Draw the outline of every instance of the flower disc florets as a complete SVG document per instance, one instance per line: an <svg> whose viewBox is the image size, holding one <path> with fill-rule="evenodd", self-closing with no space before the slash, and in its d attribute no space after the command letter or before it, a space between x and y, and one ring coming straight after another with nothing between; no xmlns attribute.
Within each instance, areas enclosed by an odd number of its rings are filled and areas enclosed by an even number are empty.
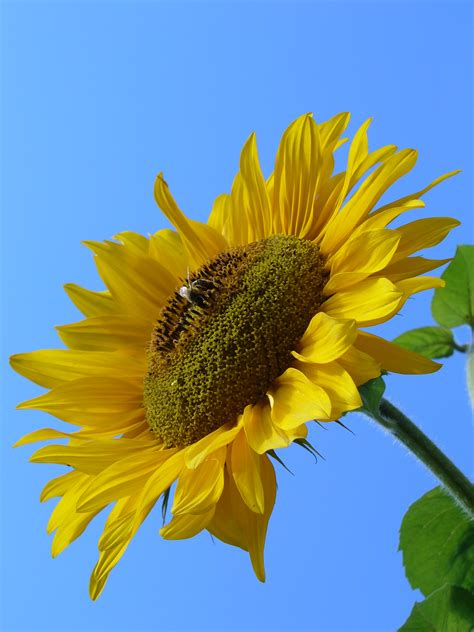
<svg viewBox="0 0 474 632"><path fill-rule="evenodd" d="M291 363L291 353L324 299L322 293L326 278L318 247L309 241L286 235L278 235L221 253L190 276L185 285L174 293L163 310L154 330L149 350L149 364L144 387L144 401L148 424L167 446L185 446L195 442L226 423L235 421L247 405L256 403L266 392L275 378L284 372Z"/></svg>

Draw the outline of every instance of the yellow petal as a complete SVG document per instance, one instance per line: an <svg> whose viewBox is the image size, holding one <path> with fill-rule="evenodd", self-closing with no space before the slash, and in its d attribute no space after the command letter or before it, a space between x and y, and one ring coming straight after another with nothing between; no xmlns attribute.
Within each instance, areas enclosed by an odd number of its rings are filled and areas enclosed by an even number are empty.
<svg viewBox="0 0 474 632"><path fill-rule="evenodd" d="M272 213L270 207L270 200L266 184L261 171L256 144L255 134L252 134L244 145L241 155L240 164L240 171L235 177L230 195L221 195L215 202L209 221L221 227L221 231L231 245L244 245L264 238L272 234Z"/></svg>
<svg viewBox="0 0 474 632"><path fill-rule="evenodd" d="M333 184L324 196L325 202L318 215L322 215L323 220L316 219L319 229L328 221L327 229L330 233L332 224L337 222L338 213L347 194L355 182L355 175L358 169L363 165L368 153L368 144L367 131L372 119L367 119L360 127L355 134L350 146L348 156L347 167L345 173L336 175ZM327 240L331 241L331 235Z"/></svg>
<svg viewBox="0 0 474 632"><path fill-rule="evenodd" d="M253 450L259 454L262 454L272 449L287 447L290 442L286 432L280 429L273 424L271 417L271 409L267 397L254 405L250 405L245 408L243 415L243 423L247 439Z"/></svg>
<svg viewBox="0 0 474 632"><path fill-rule="evenodd" d="M77 499L88 482L89 478L86 473L82 473L72 482L71 480L69 486L51 513L47 526L47 533L49 534L56 530L61 525L68 522L73 517L76 515L76 505Z"/></svg>
<svg viewBox="0 0 474 632"><path fill-rule="evenodd" d="M193 469L183 468L179 477L175 492L173 505L171 511L174 516L185 514L197 514L206 513L214 507L218 501L222 492L224 484L223 468L225 459L225 447L218 450L215 458L209 458Z"/></svg>
<svg viewBox="0 0 474 632"><path fill-rule="evenodd" d="M246 514L254 514L246 506L241 497L232 478L225 468L224 475L224 490L215 509L214 515L208 526L210 533L226 543L243 549L248 551L248 544L245 523L243 518Z"/></svg>
<svg viewBox="0 0 474 632"><path fill-rule="evenodd" d="M333 172L334 166L334 160L333 153L340 145L340 137L348 125L350 118L350 113L343 112L322 123L318 124L319 133L321 148L321 156L320 177L322 182L327 181Z"/></svg>
<svg viewBox="0 0 474 632"><path fill-rule="evenodd" d="M62 552L75 540L81 535L94 517L100 512L103 507L101 507L94 511L87 513L71 515L68 520L59 525L54 536L52 543L52 557L54 558Z"/></svg>
<svg viewBox="0 0 474 632"><path fill-rule="evenodd" d="M359 393L353 380L348 372L337 362L333 362L328 364L320 365L298 363L298 369L314 384L322 387L329 396L331 403L331 419L337 419L344 413L359 408L362 404Z"/></svg>
<svg viewBox="0 0 474 632"><path fill-rule="evenodd" d="M223 234L230 245L235 246L248 244L254 241L254 236L253 227L245 213L244 199L246 191L240 171L234 179L230 195L222 195L216 202L220 207L225 221Z"/></svg>
<svg viewBox="0 0 474 632"><path fill-rule="evenodd" d="M276 479L274 469L268 458L264 455L260 457L261 464L260 469L262 481L264 489L264 503L265 509L263 514L258 514L251 512L247 514L250 518L247 518L248 540L249 553L254 571L257 577L261 582L265 581L264 555L264 548L268 523L274 506L276 495Z"/></svg>
<svg viewBox="0 0 474 632"><path fill-rule="evenodd" d="M331 275L339 273L356 272L370 274L377 272L388 265L396 251L400 237L397 232L385 229L371 231L365 232L357 237L350 239L331 259Z"/></svg>
<svg viewBox="0 0 474 632"><path fill-rule="evenodd" d="M272 234L272 217L270 207L270 202L261 169L258 154L255 134L251 134L244 146L241 154L240 163L240 171L245 193L243 197L244 208L247 219L252 226L255 240L262 239Z"/></svg>
<svg viewBox="0 0 474 632"><path fill-rule="evenodd" d="M189 514L174 516L170 522L167 525L160 529L160 535L167 540L178 540L192 538L208 526L214 515L215 509L214 507L207 512L194 515Z"/></svg>
<svg viewBox="0 0 474 632"><path fill-rule="evenodd" d="M98 474L112 464L129 455L150 450L150 442L135 440L115 439L105 440L82 441L80 445L49 445L39 449L31 456L30 461L36 463L52 463L68 465L88 474Z"/></svg>
<svg viewBox="0 0 474 632"><path fill-rule="evenodd" d="M74 304L85 316L89 317L102 316L120 313L122 309L119 304L115 301L108 291L98 292L89 290L81 287L75 284L66 284L64 288L69 297Z"/></svg>
<svg viewBox="0 0 474 632"><path fill-rule="evenodd" d="M148 479L157 468L176 450L141 450L130 455L121 458L104 469L95 476L88 485L78 500L77 507L78 512L87 512L92 511L99 507L125 497L131 496L139 493Z"/></svg>
<svg viewBox="0 0 474 632"><path fill-rule="evenodd" d="M142 405L142 389L130 383L114 378L94 377L96 378L83 378L65 383L40 396L17 405L19 409L37 409L45 411L67 422L79 425L89 425L104 424L108 422L113 426L120 422L131 419Z"/></svg>
<svg viewBox="0 0 474 632"><path fill-rule="evenodd" d="M51 439L61 438L65 438L70 439L73 435L70 433L66 433L58 431L54 429L48 428L38 430L34 431L25 435L15 443L13 447L18 447L32 443L37 442L43 441Z"/></svg>
<svg viewBox="0 0 474 632"><path fill-rule="evenodd" d="M361 351L353 346L342 356L337 361L349 374L354 382L358 386L364 384L370 380L380 376L382 368L380 363L376 361L373 357Z"/></svg>
<svg viewBox="0 0 474 632"><path fill-rule="evenodd" d="M339 319L354 319L359 326L369 326L383 322L392 316L400 304L404 293L386 278L370 278L361 282L352 289L338 293L324 302L321 308L329 316Z"/></svg>
<svg viewBox="0 0 474 632"><path fill-rule="evenodd" d="M119 500L108 517L103 534L99 541L100 556L91 576L90 585L90 594L92 599L97 599L104 587L112 568L118 563L138 529L155 504L157 496L150 499L149 495L150 489L150 480L139 497L135 496ZM176 465L176 458L179 454L169 459L165 466L164 476L161 481L166 485L166 476L170 474L173 465ZM155 474L153 497L156 490L156 481L158 474ZM144 506L143 502L145 494L147 502Z"/></svg>
<svg viewBox="0 0 474 632"><path fill-rule="evenodd" d="M96 375L122 378L142 381L146 370L145 354L139 359L128 354L117 352L99 352L76 350L53 349L36 351L28 353L15 355L10 358L11 367L20 374L43 387L50 388L71 380Z"/></svg>
<svg viewBox="0 0 474 632"><path fill-rule="evenodd" d="M155 186L155 198L158 205L170 222L174 225L178 232L189 257L193 269L198 268L209 259L228 248L226 242L223 236L216 231L210 226L188 219L180 210L170 192L167 184L164 180L161 173L156 177Z"/></svg>
<svg viewBox="0 0 474 632"><path fill-rule="evenodd" d="M327 256L333 252L344 243L363 219L367 217L378 201L390 186L400 178L411 170L416 162L417 154L414 150L407 149L390 156L366 179L349 200L338 215L333 218L320 245L322 253Z"/></svg>
<svg viewBox="0 0 474 632"><path fill-rule="evenodd" d="M297 347L297 351L293 351L292 355L303 362L312 362L322 364L333 361L348 350L355 340L357 336L357 331L354 320L339 320L332 318L323 312L319 312L311 320L306 330Z"/></svg>
<svg viewBox="0 0 474 632"><path fill-rule="evenodd" d="M393 343L387 341L382 338L366 332L360 332L356 343L356 347L373 357L385 370L403 374L421 374L432 373L438 370L442 365L411 351L405 349Z"/></svg>
<svg viewBox="0 0 474 632"><path fill-rule="evenodd" d="M168 229L163 229L150 236L150 240L149 255L171 273L177 284L177 280L185 277L190 261L186 249L185 249L180 236L176 231Z"/></svg>
<svg viewBox="0 0 474 632"><path fill-rule="evenodd" d="M161 309L176 286L176 280L165 267L159 264L149 256L135 254L119 244L111 242L84 242L96 255L95 262L100 275L116 302L121 305L125 313L148 319L155 319L159 314Z"/></svg>
<svg viewBox="0 0 474 632"><path fill-rule="evenodd" d="M410 200L399 206L388 209L382 212L375 211L366 218L355 230L352 235L353 238L365 232L376 230L383 229L402 214L408 211L423 208L425 207L425 203L421 200L414 199L416 200Z"/></svg>
<svg viewBox="0 0 474 632"><path fill-rule="evenodd" d="M447 217L439 217L418 220L397 228L396 232L401 236L394 262L422 249L434 246L444 239L449 232L455 227L459 225L460 221Z"/></svg>
<svg viewBox="0 0 474 632"><path fill-rule="evenodd" d="M134 347L138 349L142 349L144 353L148 345L153 327L153 322L135 317L122 315L111 315L102 317L94 317L75 323L56 327L60 337L67 346L73 349L88 351L111 351L119 349Z"/></svg>
<svg viewBox="0 0 474 632"><path fill-rule="evenodd" d="M254 512L263 514L264 510L264 491L260 473L260 456L252 450L247 441L245 431L242 429L232 443L231 455L231 467L235 483L245 504Z"/></svg>
<svg viewBox="0 0 474 632"><path fill-rule="evenodd" d="M208 530L222 541L249 551L254 572L260 581L265 581L264 558L264 548L267 526L274 505L276 494L276 483L274 469L268 458L264 454L261 458L260 470L264 491L264 505L265 509L263 514L256 513L250 510L243 501L232 477L226 471L224 491L216 508L214 516L208 526Z"/></svg>
<svg viewBox="0 0 474 632"><path fill-rule="evenodd" d="M283 135L278 150L275 164L274 177L273 206L275 214L279 219L284 233L296 235L302 238L306 236L313 219L313 208L317 197L320 175L321 150L318 127L309 113L300 117L290 125Z"/></svg>
<svg viewBox="0 0 474 632"><path fill-rule="evenodd" d="M324 295L330 296L360 282L364 279L388 266L396 253L400 237L396 231L383 229L360 232L356 234L330 259L331 275L324 289Z"/></svg>
<svg viewBox="0 0 474 632"><path fill-rule="evenodd" d="M436 186L445 180L458 174L461 170L457 170L452 172L447 173L437 178L426 187L414 193L389 203L379 208L375 213L380 214L384 212L389 209L403 205L411 201L421 197L434 187Z"/></svg>
<svg viewBox="0 0 474 632"><path fill-rule="evenodd" d="M223 235L228 243L233 245L234 243L227 232L226 227L228 220L228 202L229 196L226 194L220 194L214 201L207 223L215 230Z"/></svg>
<svg viewBox="0 0 474 632"><path fill-rule="evenodd" d="M323 295L329 297L342 291L347 290L356 285L367 278L371 274L366 272L341 272L330 276L330 277L323 289Z"/></svg>
<svg viewBox="0 0 474 632"><path fill-rule="evenodd" d="M159 497L164 491L170 487L179 476L184 466L184 451L181 450L171 455L156 471L148 480L140 494L137 501L137 509L133 521L132 530L135 531L151 510Z"/></svg>
<svg viewBox="0 0 474 632"><path fill-rule="evenodd" d="M395 283L410 277L415 277L424 273L430 271L451 261L451 259L436 260L428 259L421 257L409 257L400 260L395 263L392 263L382 270L380 274Z"/></svg>
<svg viewBox="0 0 474 632"><path fill-rule="evenodd" d="M444 280L438 277L422 276L420 277L411 278L399 280L396 284L397 289L403 292L405 299L419 292L435 288L441 288L445 286Z"/></svg>
<svg viewBox="0 0 474 632"><path fill-rule="evenodd" d="M77 484L83 478L84 474L75 470L73 470L51 480L44 486L40 496L40 502L44 502L52 498L65 495L66 491Z"/></svg>
<svg viewBox="0 0 474 632"><path fill-rule="evenodd" d="M101 537L99 538L98 547L99 551L106 551L119 544L129 537L136 509L137 501L137 496L133 496L129 498L120 499L113 507L106 521Z"/></svg>
<svg viewBox="0 0 474 632"><path fill-rule="evenodd" d="M95 600L101 593L112 569L120 560L141 523L133 527L136 512L135 509L136 500L132 498L119 501L113 509L108 518L105 526L103 536L99 542L100 556L91 576L89 590L91 599ZM102 548L101 545L107 539L109 546Z"/></svg>
<svg viewBox="0 0 474 632"><path fill-rule="evenodd" d="M115 239L125 246L127 250L134 254L139 255L147 255L149 251L150 243L149 239L143 235L130 231L124 231L114 236L114 240Z"/></svg>
<svg viewBox="0 0 474 632"><path fill-rule="evenodd" d="M237 425L230 423L224 425L208 435L196 443L191 445L185 449L185 460L186 466L190 469L196 468L212 452L231 443L242 425L241 419Z"/></svg>
<svg viewBox="0 0 474 632"><path fill-rule="evenodd" d="M149 427L145 419L145 413L144 409L140 409L128 416L125 415L122 419L119 418L118 422L111 423L107 425L89 426L84 426L73 435L77 437L88 439L110 439L120 435L125 438L133 438L137 437L141 438L150 432Z"/></svg>
<svg viewBox="0 0 474 632"><path fill-rule="evenodd" d="M290 367L283 375L276 379L268 393L272 404L272 419L274 424L283 429L290 429L300 425L304 422L315 419L329 419L331 415L331 403L328 394L320 387L312 383L302 372Z"/></svg>
<svg viewBox="0 0 474 632"><path fill-rule="evenodd" d="M396 152L398 148L394 145L389 145L381 147L373 152L369 152L368 147L368 138L366 135L365 142L367 142L364 153L360 155L360 160L353 173L350 182L349 191L352 190L362 177L372 169L377 163L382 163Z"/></svg>

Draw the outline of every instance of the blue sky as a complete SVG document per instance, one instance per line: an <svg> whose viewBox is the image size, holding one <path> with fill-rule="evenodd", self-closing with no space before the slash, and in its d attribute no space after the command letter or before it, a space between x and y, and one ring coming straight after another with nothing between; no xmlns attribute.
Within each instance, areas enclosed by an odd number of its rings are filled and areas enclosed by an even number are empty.
<svg viewBox="0 0 474 632"><path fill-rule="evenodd" d="M80 240L109 238L123 229L149 233L168 225L153 201L153 178L162 169L181 207L194 218L205 220L215 197L230 188L243 142L255 129L264 171L270 172L280 134L293 118L309 110L321 121L340 111L352 111L351 132L370 115L374 118L370 134L372 148L389 143L420 149L419 165L394 189L393 196L414 191L444 172L459 168L464 172L428 194L425 215L453 215L463 222L432 256L451 257L457 243L473 243L472 4L459 3L179 2L5 2L3 9L3 288L2 542L3 630L77 630L240 630L391 631L403 623L418 595L408 587L397 548L399 524L409 504L436 484L429 474L395 443L360 415L345 418L355 436L336 426L312 431L312 441L327 459L316 464L307 453L295 447L283 454L294 476L280 469L277 505L269 529L266 551L267 584L257 583L246 555L203 535L186 542L163 542L158 535L160 512L152 514L113 573L99 602L91 604L87 595L88 577L97 556L96 544L104 518L100 518L60 557L52 561L45 527L52 504L39 505L39 493L46 481L60 472L59 467L28 464L31 449L10 447L20 435L55 422L40 412L14 412L15 404L40 390L8 369L6 357L12 353L59 346L53 327L80 318L61 287L71 281L93 289L101 289L91 258ZM464 357L449 358L440 374L421 377L389 376L387 392L464 471L472 475L472 429L464 379ZM431 322L429 292L410 301L402 314L380 330L388 337ZM458 340L467 342L467 332L459 329Z"/></svg>

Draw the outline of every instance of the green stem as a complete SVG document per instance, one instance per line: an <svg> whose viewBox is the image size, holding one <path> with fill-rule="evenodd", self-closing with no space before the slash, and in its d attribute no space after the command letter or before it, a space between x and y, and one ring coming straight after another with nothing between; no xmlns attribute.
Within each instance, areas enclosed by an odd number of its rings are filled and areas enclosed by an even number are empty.
<svg viewBox="0 0 474 632"><path fill-rule="evenodd" d="M383 398L380 403L379 414L371 414L372 418L387 430L404 445L437 477L460 506L474 519L474 486L469 480L447 457L418 427L390 402Z"/></svg>

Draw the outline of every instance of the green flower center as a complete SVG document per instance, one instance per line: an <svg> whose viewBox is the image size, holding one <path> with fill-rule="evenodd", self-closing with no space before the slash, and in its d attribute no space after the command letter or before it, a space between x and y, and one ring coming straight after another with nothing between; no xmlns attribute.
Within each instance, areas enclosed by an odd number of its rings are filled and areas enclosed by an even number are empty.
<svg viewBox="0 0 474 632"><path fill-rule="evenodd" d="M144 384L144 402L148 424L167 447L190 445L230 421L235 421L248 404L253 404L263 397L274 380L288 368L292 359L291 353L323 301L322 291L325 283L324 262L317 246L309 241L286 235L276 235L267 239L221 253L190 276L183 287L177 290L165 306L155 327L149 349L147 373Z"/></svg>

